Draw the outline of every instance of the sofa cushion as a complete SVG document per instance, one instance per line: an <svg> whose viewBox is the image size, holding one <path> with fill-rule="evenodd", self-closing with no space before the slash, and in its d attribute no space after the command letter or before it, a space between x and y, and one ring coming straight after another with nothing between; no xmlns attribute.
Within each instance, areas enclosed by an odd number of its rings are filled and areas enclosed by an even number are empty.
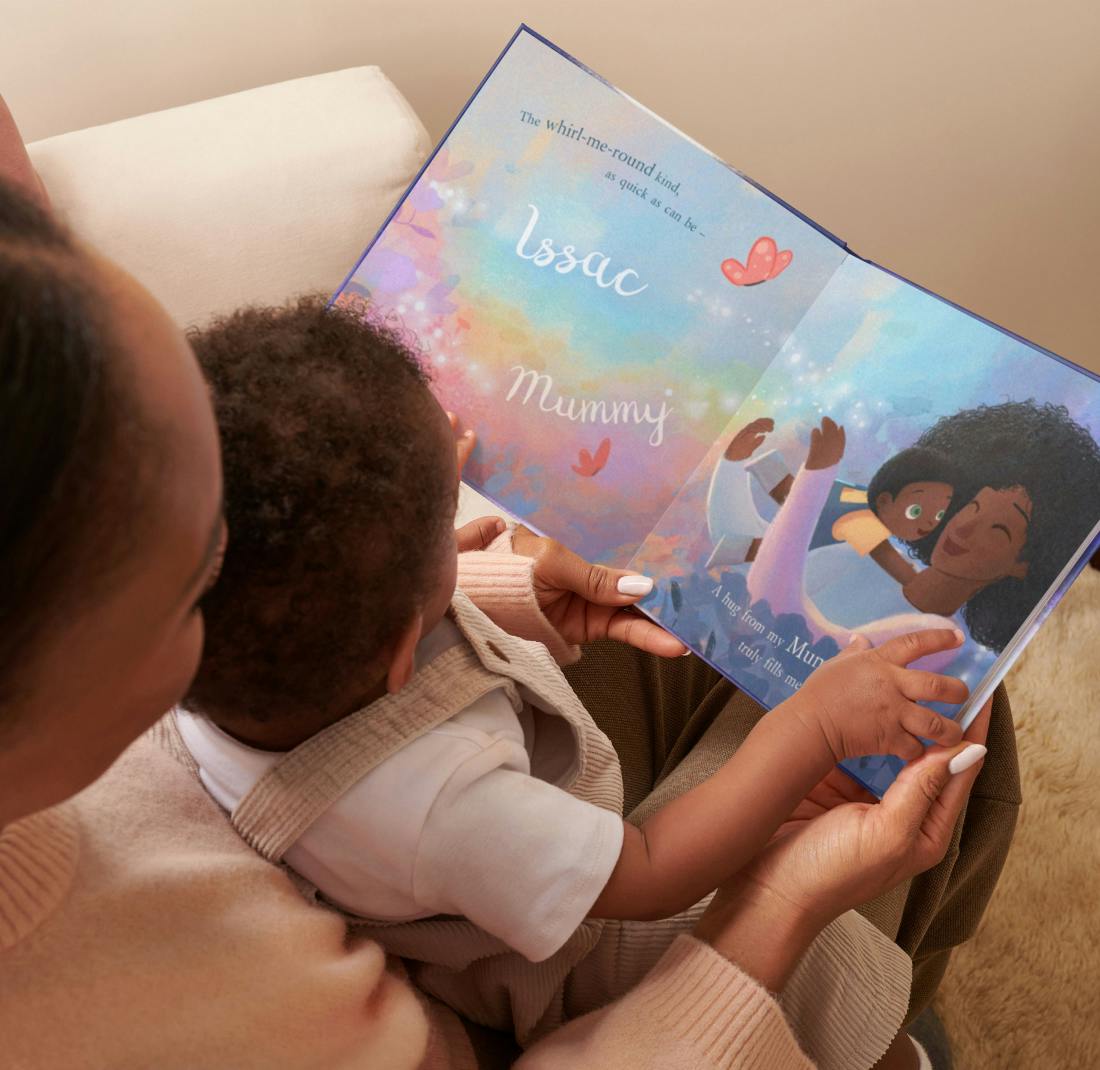
<svg viewBox="0 0 1100 1070"><path fill-rule="evenodd" d="M53 137L30 145L29 152L59 212L82 238L138 276L184 326L249 302L275 303L301 291L335 291L418 168L429 148L428 134L410 106L378 67L360 67L285 82Z"/></svg>

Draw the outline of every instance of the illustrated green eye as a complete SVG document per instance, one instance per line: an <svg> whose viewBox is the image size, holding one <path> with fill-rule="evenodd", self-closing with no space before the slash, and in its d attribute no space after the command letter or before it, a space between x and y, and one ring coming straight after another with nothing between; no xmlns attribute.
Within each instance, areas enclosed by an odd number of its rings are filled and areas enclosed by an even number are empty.
<svg viewBox="0 0 1100 1070"><path fill-rule="evenodd" d="M918 519L922 513L922 507L918 504L914 503L907 507L904 514L907 519L914 520Z"/></svg>
<svg viewBox="0 0 1100 1070"><path fill-rule="evenodd" d="M935 520L938 522L942 521L945 516L946 510L942 509L935 515Z"/></svg>

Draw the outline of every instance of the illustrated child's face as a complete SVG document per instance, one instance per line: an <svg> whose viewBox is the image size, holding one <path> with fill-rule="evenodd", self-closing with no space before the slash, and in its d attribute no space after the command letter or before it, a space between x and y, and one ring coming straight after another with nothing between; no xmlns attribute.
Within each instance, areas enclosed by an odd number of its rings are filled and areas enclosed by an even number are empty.
<svg viewBox="0 0 1100 1070"><path fill-rule="evenodd" d="M952 518L942 531L931 556L931 567L953 576L974 581L992 582L1008 576L1023 579L1027 573L1027 563L1019 558L1026 544L1032 509L1032 501L1023 486L999 490L984 488Z"/></svg>
<svg viewBox="0 0 1100 1070"><path fill-rule="evenodd" d="M875 504L876 515L894 536L904 541L915 541L932 533L942 522L953 495L953 487L943 482L914 482L903 487L895 497L886 492L879 494Z"/></svg>

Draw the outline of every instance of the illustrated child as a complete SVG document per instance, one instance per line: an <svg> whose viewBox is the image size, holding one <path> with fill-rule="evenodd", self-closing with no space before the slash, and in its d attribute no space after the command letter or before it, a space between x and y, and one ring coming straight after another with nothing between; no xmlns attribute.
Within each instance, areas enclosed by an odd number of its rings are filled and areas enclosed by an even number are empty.
<svg viewBox="0 0 1100 1070"><path fill-rule="evenodd" d="M914 543L932 534L944 520L959 481L958 468L949 458L935 450L918 446L904 449L884 463L872 478L865 495L867 508L845 512L830 526L833 539L846 542L861 555L870 557L903 586L916 574L917 570L890 542L891 537L906 543Z"/></svg>
<svg viewBox="0 0 1100 1070"><path fill-rule="evenodd" d="M840 482L834 486L810 542L810 550L836 542L846 542L863 555L868 555L902 585L915 575L915 569L889 542L891 536L909 544L927 536L943 521L958 480L958 466L937 450L916 446L900 451L880 467L867 490ZM755 561L768 525L754 506L747 476L751 476L780 507L785 502L795 481L781 454L774 449L752 456L775 425L769 417L750 422L732 437L714 471L707 499L707 517L715 547L706 567L726 567Z"/></svg>
<svg viewBox="0 0 1100 1070"><path fill-rule="evenodd" d="M959 644L950 629L871 651L853 649L819 668L797 695L764 716L738 751L701 784L665 805L638 827L623 821L621 772L615 751L577 699L540 636L565 660L577 656L539 611L532 587L533 559L510 552L507 534L485 552L457 555L453 526L458 478L454 432L417 363L396 338L315 300L291 308L242 311L192 337L214 394L223 440L229 542L219 582L204 599L206 657L176 723L209 791L256 850L294 869L324 900L359 918L372 936L409 963L416 984L478 1023L513 1031L522 1044L562 1021L603 1004L631 986L700 914L699 903L749 861L840 758L885 750L909 761L922 753L921 735L954 745L962 731L918 702L966 696L963 683L906 668L908 660ZM850 1050L839 1067L871 1066L890 1042L906 1008L909 964L892 943L854 913L840 918L845 940L819 953L844 959L845 983L835 998L858 1002L867 1050ZM807 983L805 1003L787 1008L810 1049L830 1014L819 987ZM624 606L633 599L611 593L608 604ZM814 969L813 948L798 969Z"/></svg>

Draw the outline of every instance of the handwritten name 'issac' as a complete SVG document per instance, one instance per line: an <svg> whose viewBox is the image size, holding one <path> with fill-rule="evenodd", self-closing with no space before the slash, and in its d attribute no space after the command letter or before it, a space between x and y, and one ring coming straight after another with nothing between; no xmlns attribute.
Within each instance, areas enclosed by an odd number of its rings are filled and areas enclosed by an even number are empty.
<svg viewBox="0 0 1100 1070"><path fill-rule="evenodd" d="M536 205L529 204L530 214L526 226L515 247L515 251L518 256L533 263L537 267L551 267L559 274L568 274L579 267L583 275L589 277L602 289L612 289L618 296L633 297L646 290L649 284L633 285L630 280L640 283L640 276L633 268L625 268L610 276L610 257L596 250L580 255L573 244L565 244L557 249L551 237L542 237L531 251L527 247L534 234L539 218L539 211Z"/></svg>

